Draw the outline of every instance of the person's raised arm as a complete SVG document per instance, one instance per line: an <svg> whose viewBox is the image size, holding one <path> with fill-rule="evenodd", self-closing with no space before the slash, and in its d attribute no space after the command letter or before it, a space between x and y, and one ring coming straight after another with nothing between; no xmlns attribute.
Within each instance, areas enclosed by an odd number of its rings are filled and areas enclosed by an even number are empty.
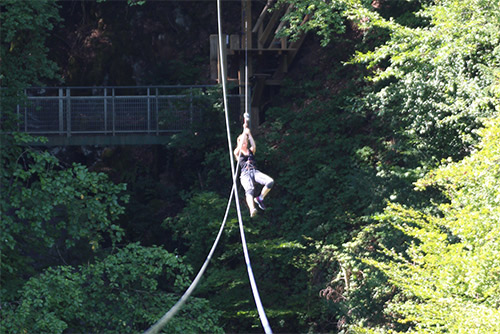
<svg viewBox="0 0 500 334"><path fill-rule="evenodd" d="M243 144L243 141L247 138L243 137L245 136L245 126L244 129L242 133L237 139L237 144L235 149L234 150L234 155L237 160L240 153L241 149L241 148Z"/></svg>
<svg viewBox="0 0 500 334"><path fill-rule="evenodd" d="M234 150L234 155L237 160L240 153L242 142L242 141L239 136L238 138L236 148Z"/></svg>
<svg viewBox="0 0 500 334"><path fill-rule="evenodd" d="M249 144L250 147L249 148L252 152L254 155L256 151L256 144L249 128L246 126L244 132L245 134L245 131L248 136ZM244 124L246 125L246 123Z"/></svg>

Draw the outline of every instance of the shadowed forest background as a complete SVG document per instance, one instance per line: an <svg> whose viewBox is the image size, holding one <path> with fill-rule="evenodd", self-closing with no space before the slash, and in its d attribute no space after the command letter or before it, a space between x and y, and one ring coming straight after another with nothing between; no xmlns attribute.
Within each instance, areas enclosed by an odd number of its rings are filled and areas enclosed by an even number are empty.
<svg viewBox="0 0 500 334"><path fill-rule="evenodd" d="M284 17L284 29L278 33L295 38L304 32L308 35L280 88L270 91L255 135L259 168L275 179L275 185L266 200L267 210L251 220L241 199L252 266L269 322L275 333L500 333L500 316L500 4L498 0L278 0L275 5L294 3L293 10ZM179 299L204 262L221 223L232 184L220 88L209 92L212 107L197 128L174 135L168 145L45 147L43 139L16 132L16 106L23 101L24 88L35 86L111 86L210 84L209 35L217 33L216 1L105 1L1 0L0 72L1 88L1 333L139 333L155 322ZM193 297L163 331L167 333L262 333L262 329L250 290L234 206L218 249ZM222 26L225 33L240 33L240 1L222 1ZM255 1L253 7L256 17L267 1ZM233 140L243 129L232 127Z"/></svg>

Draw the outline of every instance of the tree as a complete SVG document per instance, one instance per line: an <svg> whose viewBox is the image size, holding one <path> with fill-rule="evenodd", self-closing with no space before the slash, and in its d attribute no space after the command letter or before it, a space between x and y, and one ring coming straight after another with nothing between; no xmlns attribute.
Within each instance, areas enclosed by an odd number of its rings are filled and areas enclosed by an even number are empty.
<svg viewBox="0 0 500 334"><path fill-rule="evenodd" d="M499 113L498 89L499 41L499 23L498 1L410 1L355 1L337 2L293 1L297 15L292 13L287 33L296 34L302 31L318 31L323 43L338 47L339 38L327 33L328 29L350 23L363 39L358 46L359 51L344 65L364 65L368 71L366 83L352 90L356 95L348 100L351 105L339 103L334 104L346 114L348 110L354 111L357 118L365 116L369 125L361 126L374 136L372 140L367 136L355 146L356 137L352 136L344 143L337 137L336 126L351 127L348 122L335 120L328 125L329 119L343 113L325 112L324 103L310 99L306 104L318 113L332 140L345 145L332 145L326 152L335 152L334 156L360 157L364 177L357 177L367 197L372 198L371 213L376 213L385 198L419 209L429 205L429 197L438 202L443 200L443 195L431 187L424 192L414 192L412 184L443 158L459 159L469 154L477 140L477 129L482 127L481 119ZM387 255L377 252L376 242L381 242L399 252L404 252L408 238L399 231L395 232L386 224L371 224L370 213L363 217L354 209L350 218L362 227L351 234L356 236L341 245L331 241L318 245L318 254L311 254L311 272L324 272L327 287L321 293L337 307L339 327L346 328L351 323L390 323L390 313L383 314L382 309L387 301L396 298L394 286L386 283L383 273L361 262L360 258L369 257L377 261L384 261ZM312 178L316 172L314 162L320 160L321 154L308 161L321 147L317 142L323 133L306 120L302 109L286 122L286 112L282 109L275 125L284 137L278 139L280 150L288 143L301 144L300 140L293 140L298 128L289 126L295 121L315 130L313 137L299 136L307 139L306 154L294 159L290 167L283 166L284 173L292 186ZM338 200L353 193L344 184L323 178L317 184L335 184L340 194L330 197L326 190L309 197L316 188L312 182L302 183L305 190L300 187L293 188L294 192L303 192L299 199L287 203L287 215L298 214L296 207L310 200L308 208L324 208L316 226L324 226L324 222L340 207ZM357 207L368 208L366 198L356 201L351 197L343 204L348 210ZM329 178L343 170L339 165L327 165L324 169ZM309 14L313 19L301 25L292 18ZM345 20L326 19L325 10L330 5L330 15L337 14ZM396 8L403 4L412 6L408 13L401 13ZM356 147L347 154L338 154L339 147L344 148ZM321 94L321 102L338 95L335 90L332 95ZM352 161L346 163L348 175L355 171ZM288 171L304 164L301 175ZM320 195L330 201L313 204ZM295 221L305 215L299 214L287 221ZM287 181L278 179L277 183L286 185Z"/></svg>
<svg viewBox="0 0 500 334"><path fill-rule="evenodd" d="M321 44L325 46L336 38L335 36L345 32L345 12L348 8L346 1L340 0L336 0L327 2L319 0L311 0L307 1L299 0L279 0L275 7L286 5L290 6L292 10L290 10L283 16L282 21L286 22L279 34L290 36L293 39L297 39L302 34L312 31L316 32L321 38Z"/></svg>
<svg viewBox="0 0 500 334"><path fill-rule="evenodd" d="M0 201L2 274L1 278L2 312L1 328L9 333L26 332L48 333L77 332L135 332L146 329L162 315L177 299L181 290L187 286L190 269L176 256L156 247L146 248L134 243L120 250L118 243L124 235L124 230L115 222L122 213L129 196L124 194L126 184L113 184L106 174L93 172L81 164L64 165L47 151L30 146L33 142L44 143L44 139L13 131L17 124L15 106L24 102L23 90L32 85L41 85L57 78L56 65L47 58L45 43L48 33L60 19L55 1L7 1L2 2L2 64L1 81L7 87L2 89L2 140L0 180L2 191ZM198 332L205 330L216 333L222 330L216 325L218 314L207 306L207 301L194 298L185 306L185 311L164 330L171 332Z"/></svg>
<svg viewBox="0 0 500 334"><path fill-rule="evenodd" d="M374 114L378 123L386 130L386 144L389 152L399 152L396 163L404 166L403 174L419 166L433 166L441 159L449 156L460 158L468 154L470 145L477 139L473 131L480 127L479 117L492 116L499 101L494 97L490 88L496 80L492 70L498 66L500 55L499 44L500 38L498 1L469 0L460 2L449 0L428 3L424 1L413 1L412 11L403 15L396 9L404 4L398 2L351 0L330 2L316 1L293 1L294 9L286 18L289 27L283 31L292 35L312 30L320 35L324 44L335 42L332 31L342 32L349 19L365 39L363 48L372 47L369 51L359 51L349 63L364 64L373 73L368 76L370 85L359 99L364 105L364 110ZM293 17L309 14L311 19L300 26ZM378 42L368 43L373 35ZM326 15L327 9L336 14ZM412 20L401 18L411 16Z"/></svg>
<svg viewBox="0 0 500 334"><path fill-rule="evenodd" d="M2 60L1 74L2 86L8 89L24 89L26 85L39 84L41 78L56 79L57 68L55 63L46 57L47 48L45 44L48 34L60 20L56 1L51 0L45 1L33 1L21 2L13 0L3 0L0 7L2 14L1 56Z"/></svg>
<svg viewBox="0 0 500 334"><path fill-rule="evenodd" d="M105 174L92 172L82 165L75 164L70 168L63 169L55 158L47 152L40 152L24 146L24 152L19 153L23 148L21 144L27 145L32 138L22 134L12 134L13 138L17 145L4 147L1 154L2 160L0 179L2 190L0 205L3 217L1 223L2 289L2 294L8 291L15 294L15 286L22 283L21 277L32 274L52 262L43 256L49 254L54 250L72 248L83 240L87 245L84 249L96 248L106 238L114 244L122 238L123 231L119 226L113 223L124 210L123 203L127 200L127 196L121 194L126 184L113 185Z"/></svg>
<svg viewBox="0 0 500 334"><path fill-rule="evenodd" d="M426 333L430 331L436 333L492 333L500 331L500 313L498 309L500 298L499 245L497 241L500 229L500 196L498 192L500 188L500 119L496 118L489 122L485 130L481 131L482 141L477 151L459 162L444 162L442 167L432 171L416 183L418 188L437 186L443 190L450 202L435 206L431 211L421 211L395 204L389 206L380 220L389 223L413 239L406 251L399 253L386 247L385 254L391 258L387 261L365 260L386 273L390 281L401 290L401 297L390 302L386 312L401 316L397 321L409 323L414 333Z"/></svg>
<svg viewBox="0 0 500 334"><path fill-rule="evenodd" d="M158 247L143 247L138 244L130 244L117 252L91 264L81 265L77 267L63 266L49 268L40 275L31 278L22 288L20 298L16 306L10 305L3 310L2 327L6 333L28 332L33 333L92 332L107 333L136 333L145 330L162 316L177 300L189 283L190 268L182 263L181 258ZM177 317L167 324L163 331L169 333L203 332L222 333L222 329L216 325L219 313L210 308L207 301L199 298L191 298Z"/></svg>
<svg viewBox="0 0 500 334"><path fill-rule="evenodd" d="M2 33L0 37L0 57L3 63L0 68L1 96L2 131L11 130L16 121L14 117L15 106L22 101L23 90L32 85L41 84L41 79L53 80L57 79L57 65L47 57L47 48L45 44L49 31L53 29L55 24L60 21L56 1L51 0L45 1L25 1L3 0L0 5L0 11L2 15Z"/></svg>
<svg viewBox="0 0 500 334"><path fill-rule="evenodd" d="M51 262L46 255L53 251L71 247L82 238L90 249L89 241L95 248L105 235L113 242L119 241L123 232L113 221L124 211L122 205L126 198L120 194L125 188L125 184L113 185L104 174L93 173L83 166L76 164L65 170L51 154L29 147L30 143L44 140L12 131L16 120L15 106L23 101L23 89L32 84L36 84L56 77L55 64L46 58L45 40L54 23L59 20L56 3L52 1L36 1L22 2L9 0L2 2L2 56L1 78L6 87L2 88L2 119L0 181L1 188L0 207L2 214L1 226L2 288L3 301L7 301L16 294L17 286L23 283L23 277L28 277Z"/></svg>

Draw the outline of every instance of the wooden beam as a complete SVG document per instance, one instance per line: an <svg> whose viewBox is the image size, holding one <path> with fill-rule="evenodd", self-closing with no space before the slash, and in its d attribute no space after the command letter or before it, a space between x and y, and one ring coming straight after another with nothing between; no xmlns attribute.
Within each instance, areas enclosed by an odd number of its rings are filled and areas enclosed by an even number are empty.
<svg viewBox="0 0 500 334"><path fill-rule="evenodd" d="M252 98L251 103L252 107L256 107L260 106L262 97L263 95L264 88L266 85L266 81L270 76L271 75L263 74L256 74L255 76L257 80L256 81L254 86Z"/></svg>
<svg viewBox="0 0 500 334"><path fill-rule="evenodd" d="M218 35L210 35L210 79L218 82L219 77L218 50Z"/></svg>
<svg viewBox="0 0 500 334"><path fill-rule="evenodd" d="M264 47L269 44L270 40L274 37L272 34L275 30L275 28L277 24L282 16L284 11L284 7L280 7L278 10L274 11L272 16L265 28L263 33L262 34L259 38L259 45L261 45Z"/></svg>
<svg viewBox="0 0 500 334"><path fill-rule="evenodd" d="M233 34L228 37L224 35L223 55L225 59L229 58L231 62L231 73L226 72L226 80L239 83L239 92L242 96L245 91L245 84L247 80L245 76L245 65L248 65L248 78L255 78L252 84L250 105L251 123L252 131L256 130L260 122L259 117L260 109L263 105L266 94L266 87L273 86L280 86L284 77L302 45L305 38L305 33L296 41L290 43L286 37L276 38L276 34L287 24L280 19L292 10L293 5L283 5L274 9L271 16L269 10L277 0L268 0L254 25L252 25L252 0L241 0L241 30L239 34ZM252 59L258 55L270 53L279 58L278 68L273 70L268 74L253 74ZM210 64L211 78L220 83L222 79L220 69L221 63L218 46L218 35L210 35ZM241 101L241 108L245 109L245 101L243 97ZM310 18L306 16L302 24ZM255 37L256 43L252 43ZM248 62L244 63L246 58Z"/></svg>
<svg viewBox="0 0 500 334"><path fill-rule="evenodd" d="M234 50L241 49L242 46L240 44L240 36L236 34L231 34L229 38L229 48L230 50Z"/></svg>
<svg viewBox="0 0 500 334"><path fill-rule="evenodd" d="M276 44L280 44L282 49L286 49L287 47L287 38L285 37L279 38L281 39L276 38L276 36L281 29L282 29L285 24L285 22L283 21L281 21L278 26L275 30L273 38L270 45L273 46ZM286 12L283 14L285 15L289 14L293 7L293 5L289 5L287 8Z"/></svg>
<svg viewBox="0 0 500 334"><path fill-rule="evenodd" d="M258 127L260 123L260 117L259 112L260 114L260 108L258 107L251 107L250 112L250 128L253 134L254 132L254 134L258 133Z"/></svg>
<svg viewBox="0 0 500 334"><path fill-rule="evenodd" d="M218 83L222 83L221 66L223 64L227 65L227 45L223 42L222 48L222 52L224 60L224 62L221 62L219 48L219 42L218 35L210 35L210 61L211 79L215 79ZM222 34L222 40L226 41L228 35ZM227 66L226 66L224 70L227 80Z"/></svg>
<svg viewBox="0 0 500 334"><path fill-rule="evenodd" d="M293 61L301 47L306 37L307 33L303 33L298 40L291 43L290 44L289 52L283 55L282 55L278 70L273 74L273 79L277 80L281 80L288 71L289 67ZM300 24L304 24L307 20L309 20L310 15L306 15L303 20L304 21Z"/></svg>
<svg viewBox="0 0 500 334"><path fill-rule="evenodd" d="M244 48L246 47L251 48L252 46L252 0L241 0L242 2L241 8L242 12L242 26L243 34L241 42L241 47Z"/></svg>
<svg viewBox="0 0 500 334"><path fill-rule="evenodd" d="M280 57L280 61L278 69L275 72L273 76L273 79L280 79L284 77L284 74L288 72L289 61L288 58L288 54L285 54Z"/></svg>
<svg viewBox="0 0 500 334"><path fill-rule="evenodd" d="M274 0L268 0L266 4L261 12L257 21L252 30L252 33L255 33L262 29L264 20L268 14L268 10L269 10Z"/></svg>
<svg viewBox="0 0 500 334"><path fill-rule="evenodd" d="M301 47L306 37L307 33L303 33L297 41L291 43L290 46L290 51L288 55L288 62L291 63L292 63L294 59Z"/></svg>

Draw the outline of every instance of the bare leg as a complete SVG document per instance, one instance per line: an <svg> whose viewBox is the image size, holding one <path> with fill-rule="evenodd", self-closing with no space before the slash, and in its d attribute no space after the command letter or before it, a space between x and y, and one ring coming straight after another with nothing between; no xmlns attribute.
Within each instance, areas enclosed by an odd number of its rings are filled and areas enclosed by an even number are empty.
<svg viewBox="0 0 500 334"><path fill-rule="evenodd" d="M251 210L255 209L253 197L252 195L247 194L246 197L246 201L250 211L253 211Z"/></svg>
<svg viewBox="0 0 500 334"><path fill-rule="evenodd" d="M253 217L256 215L257 211L254 204L254 199L252 195L248 194L246 196L246 201L250 211L250 216Z"/></svg>
<svg viewBox="0 0 500 334"><path fill-rule="evenodd" d="M267 194L268 194L271 189L266 186L265 185L262 189L262 190L260 195L263 200Z"/></svg>
<svg viewBox="0 0 500 334"><path fill-rule="evenodd" d="M274 181L272 178L265 174L259 171L257 171L255 175L255 181L258 183L263 185L263 187L260 194L260 201L262 201L269 192L273 186L274 185Z"/></svg>

